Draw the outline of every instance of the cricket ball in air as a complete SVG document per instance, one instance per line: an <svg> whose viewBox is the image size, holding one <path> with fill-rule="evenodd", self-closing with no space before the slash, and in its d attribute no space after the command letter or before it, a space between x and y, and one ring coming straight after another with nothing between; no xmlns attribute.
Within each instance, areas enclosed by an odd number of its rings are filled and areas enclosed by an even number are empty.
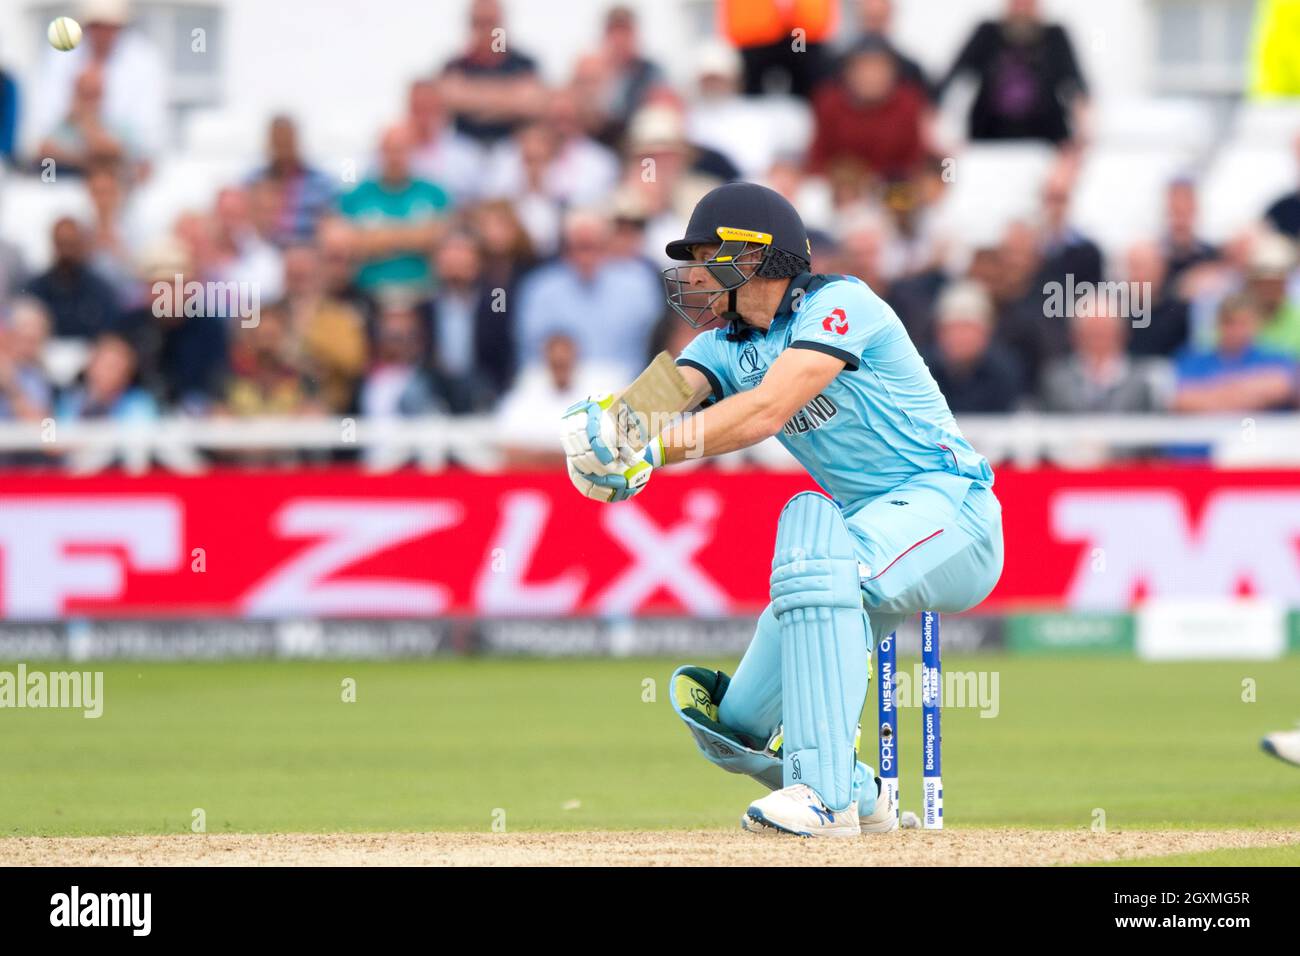
<svg viewBox="0 0 1300 956"><path fill-rule="evenodd" d="M48 42L56 49L62 51L69 51L73 49L79 44L82 34L82 29L77 21L69 17L59 17L50 22L47 32Z"/></svg>

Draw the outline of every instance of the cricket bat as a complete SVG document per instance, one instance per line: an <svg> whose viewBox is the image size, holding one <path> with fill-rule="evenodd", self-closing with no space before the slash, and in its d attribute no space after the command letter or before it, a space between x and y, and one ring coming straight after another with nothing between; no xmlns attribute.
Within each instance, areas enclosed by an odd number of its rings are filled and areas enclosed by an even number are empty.
<svg viewBox="0 0 1300 956"><path fill-rule="evenodd" d="M691 406L695 394L667 351L661 351L644 371L616 398L612 409L621 441L625 441L635 452L640 453L654 436L667 425L669 417L683 413Z"/></svg>

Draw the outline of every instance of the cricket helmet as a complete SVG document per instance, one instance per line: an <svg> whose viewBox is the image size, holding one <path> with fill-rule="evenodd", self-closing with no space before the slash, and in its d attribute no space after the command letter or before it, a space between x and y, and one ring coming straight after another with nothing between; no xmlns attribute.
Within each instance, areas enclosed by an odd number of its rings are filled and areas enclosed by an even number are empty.
<svg viewBox="0 0 1300 956"><path fill-rule="evenodd" d="M754 183L734 182L713 189L696 204L683 237L665 246L668 257L691 265L671 267L663 271L667 301L670 307L693 327L700 327L715 319L711 307L723 294L729 295L728 310L720 317L734 323L742 319L736 309L736 291L753 277L776 278L793 277L810 269L811 249L806 228L794 207L776 191ZM700 266L706 268L719 287L691 288L690 271ZM696 245L715 245L719 248L704 262L695 261L691 249Z"/></svg>

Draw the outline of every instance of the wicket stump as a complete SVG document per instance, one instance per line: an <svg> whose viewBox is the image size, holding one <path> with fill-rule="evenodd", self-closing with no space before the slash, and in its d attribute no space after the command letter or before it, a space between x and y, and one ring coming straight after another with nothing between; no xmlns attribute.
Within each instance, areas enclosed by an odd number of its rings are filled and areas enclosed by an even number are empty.
<svg viewBox="0 0 1300 956"><path fill-rule="evenodd" d="M938 612L926 611L921 614L922 673L921 678L922 727L922 826L926 829L943 829L943 791L941 775L941 741L942 674L940 645L940 616ZM901 816L899 773L896 633L880 638L878 646L879 773L883 790L892 794L897 812Z"/></svg>

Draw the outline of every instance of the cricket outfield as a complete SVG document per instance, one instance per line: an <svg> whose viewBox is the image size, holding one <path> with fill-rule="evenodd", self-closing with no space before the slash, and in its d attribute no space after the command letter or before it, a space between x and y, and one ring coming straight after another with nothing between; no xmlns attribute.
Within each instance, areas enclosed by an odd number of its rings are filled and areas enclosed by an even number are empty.
<svg viewBox="0 0 1300 956"><path fill-rule="evenodd" d="M703 761L667 701L671 660L450 659L380 663L278 661L170 664L118 662L75 666L103 671L103 714L93 719L74 709L1 709L0 864L151 863L659 863L992 864L1168 861L1197 864L1300 864L1300 771L1258 751L1260 735L1300 720L1300 661L1149 663L1129 659L947 655L944 669L984 676L997 697L944 708L945 832L904 832L828 845L741 834L736 820L760 789L746 778L725 774ZM903 808L920 809L919 707L900 713ZM874 764L874 692L864 722L867 761ZM68 670L73 664L28 664L28 669Z"/></svg>

